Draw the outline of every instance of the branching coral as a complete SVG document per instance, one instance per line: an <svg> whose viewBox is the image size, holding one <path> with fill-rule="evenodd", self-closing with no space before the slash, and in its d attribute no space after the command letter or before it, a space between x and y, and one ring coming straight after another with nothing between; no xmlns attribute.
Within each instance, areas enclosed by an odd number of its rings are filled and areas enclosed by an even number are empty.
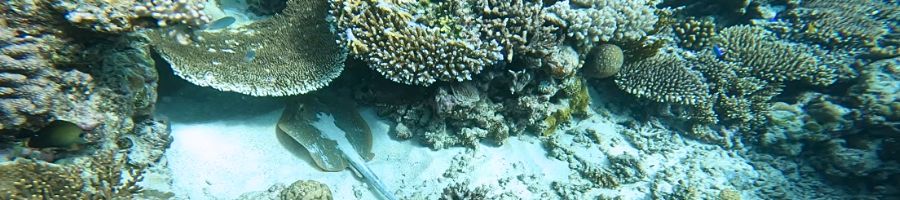
<svg viewBox="0 0 900 200"><path fill-rule="evenodd" d="M693 50L699 50L705 48L712 47L712 40L716 34L715 24L711 20L703 19L688 18L688 19L682 21L674 26L674 30L678 38L679 44L682 47Z"/></svg>
<svg viewBox="0 0 900 200"><path fill-rule="evenodd" d="M177 75L197 85L207 86L226 91L233 91L256 96L281 96L301 94L321 88L327 85L342 72L346 53L335 41L334 34L330 31L326 19L328 3L315 1L290 0L282 14L247 26L241 29L216 32L200 32L201 40L189 45L184 45L165 37L165 33L155 32L148 34L160 52L171 64Z"/></svg>
<svg viewBox="0 0 900 200"><path fill-rule="evenodd" d="M695 105L706 104L710 98L707 84L704 81L700 74L690 69L687 62L679 59L672 55L660 54L650 58L625 65L616 77L615 82L621 89L638 97L647 98L659 102L665 102L689 105Z"/></svg>
<svg viewBox="0 0 900 200"><path fill-rule="evenodd" d="M548 18L566 31L568 37L576 41L578 47L581 52L586 52L598 42L623 41L637 41L646 36L652 30L658 19L653 1L639 0L630 1L608 0L573 0L569 1L560 1L548 8Z"/></svg>
<svg viewBox="0 0 900 200"><path fill-rule="evenodd" d="M103 151L91 158L79 159L85 161L64 165L24 159L18 159L14 161L0 164L0 197L7 199L131 199L133 194L141 189L135 184L142 179L141 167L129 168L126 163L127 159L123 154L118 154L112 151ZM123 177L122 170L128 170L128 174Z"/></svg>
<svg viewBox="0 0 900 200"><path fill-rule="evenodd" d="M482 35L490 40L494 40L499 41L504 50L506 60L510 62L515 54L521 54L539 57L544 57L551 53L559 42L556 32L557 28L552 26L545 26L543 14L543 2L531 0L486 0L484 1L476 1L473 6L478 21L482 24Z"/></svg>
<svg viewBox="0 0 900 200"><path fill-rule="evenodd" d="M754 76L767 81L778 82L801 80L811 84L820 85L828 85L835 81L836 75L834 70L823 64L811 53L813 49L802 45L780 41L770 32L758 27L744 26L734 26L722 30L720 35L723 41L722 48L724 52L723 56L726 61L739 62Z"/></svg>
<svg viewBox="0 0 900 200"><path fill-rule="evenodd" d="M81 176L81 169L74 167L70 167L38 161L19 159L15 161L1 164L0 165L0 197L6 199L84 199L86 197L82 190L84 187L84 181Z"/></svg>
<svg viewBox="0 0 900 200"><path fill-rule="evenodd" d="M500 44L496 41L481 41L480 25L475 23L466 1L445 1L420 4L404 1L348 0L332 0L332 13L335 17L341 45L349 46L352 54L368 62L369 66L387 78L396 82L414 85L429 85L437 81L459 81L468 80L488 66L501 59ZM410 11L422 9L421 13Z"/></svg>

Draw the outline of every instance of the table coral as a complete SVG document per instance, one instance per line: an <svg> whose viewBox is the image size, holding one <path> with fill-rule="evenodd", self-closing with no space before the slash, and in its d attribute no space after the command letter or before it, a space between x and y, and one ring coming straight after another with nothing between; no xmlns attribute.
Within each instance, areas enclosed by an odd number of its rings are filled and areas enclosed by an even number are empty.
<svg viewBox="0 0 900 200"><path fill-rule="evenodd" d="M157 31L147 34L165 59L170 62L177 75L197 85L213 87L220 90L237 92L257 96L283 96L307 93L326 86L343 71L346 50L335 42L335 37L327 25L326 14L327 2L297 0L287 1L287 7L283 13L238 29L215 32L200 32L199 37L204 38L187 45L169 39L163 30Z"/></svg>

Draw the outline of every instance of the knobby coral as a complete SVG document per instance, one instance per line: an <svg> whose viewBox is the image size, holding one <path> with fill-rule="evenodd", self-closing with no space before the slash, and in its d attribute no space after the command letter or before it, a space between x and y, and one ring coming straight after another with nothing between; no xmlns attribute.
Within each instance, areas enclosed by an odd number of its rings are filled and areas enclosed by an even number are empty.
<svg viewBox="0 0 900 200"><path fill-rule="evenodd" d="M148 35L161 53L171 64L177 75L197 85L207 86L226 91L231 91L258 96L284 96L306 93L326 86L343 71L346 50L337 44L326 19L328 2L309 0L289 0L283 13L239 29L214 32L200 32L198 41L188 45L183 45L166 37L164 31L151 32Z"/></svg>

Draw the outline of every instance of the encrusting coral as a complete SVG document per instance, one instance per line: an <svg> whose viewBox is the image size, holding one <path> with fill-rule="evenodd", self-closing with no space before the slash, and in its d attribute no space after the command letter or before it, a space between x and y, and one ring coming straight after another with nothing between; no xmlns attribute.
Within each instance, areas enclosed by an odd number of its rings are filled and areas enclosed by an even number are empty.
<svg viewBox="0 0 900 200"><path fill-rule="evenodd" d="M171 64L177 75L197 85L213 87L220 90L237 92L257 96L284 96L306 93L326 86L343 71L346 50L337 44L326 20L328 3L322 1L290 0L283 12L270 18L233 30L214 32L200 32L198 41L185 45L166 37L164 30L146 34L151 38L157 49Z"/></svg>
<svg viewBox="0 0 900 200"><path fill-rule="evenodd" d="M448 1L420 3L405 1L344 0L331 0L333 7L331 14L335 17L341 45L350 47L350 53L363 60L385 77L396 82L413 85L430 85L436 81L458 81L471 80L474 75L501 59L500 44L496 41L485 41L481 40L480 24L476 23L467 1ZM409 12L420 10L423 14Z"/></svg>
<svg viewBox="0 0 900 200"><path fill-rule="evenodd" d="M203 11L206 0L122 0L114 1L92 0L83 1L55 0L54 8L64 12L67 20L80 27L100 32L113 33L120 33L134 31L139 28L148 27L163 27L177 25L183 25L196 28L208 23L210 19Z"/></svg>

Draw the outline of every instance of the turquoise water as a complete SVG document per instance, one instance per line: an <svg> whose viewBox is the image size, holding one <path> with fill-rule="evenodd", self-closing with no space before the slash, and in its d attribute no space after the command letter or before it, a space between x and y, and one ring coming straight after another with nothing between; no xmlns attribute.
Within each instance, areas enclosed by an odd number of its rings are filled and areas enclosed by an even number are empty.
<svg viewBox="0 0 900 200"><path fill-rule="evenodd" d="M565 0L212 0L30 1L12 0L0 4L0 194L0 199L724 199L897 199L900 195L900 113L900 3L893 0Z"/></svg>

